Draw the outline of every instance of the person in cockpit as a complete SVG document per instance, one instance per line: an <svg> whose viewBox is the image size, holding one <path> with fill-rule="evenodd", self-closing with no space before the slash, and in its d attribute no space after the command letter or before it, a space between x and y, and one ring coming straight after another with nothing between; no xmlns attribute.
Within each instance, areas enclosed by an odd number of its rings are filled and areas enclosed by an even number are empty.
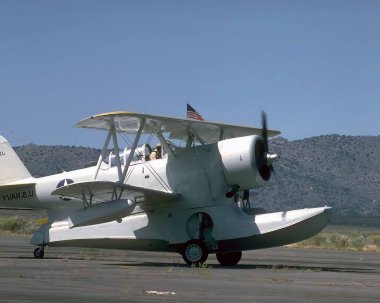
<svg viewBox="0 0 380 303"><path fill-rule="evenodd" d="M161 152L162 154L162 147L161 143L158 143L156 146L156 147L152 153L150 154L149 159L152 160L160 159L162 157Z"/></svg>

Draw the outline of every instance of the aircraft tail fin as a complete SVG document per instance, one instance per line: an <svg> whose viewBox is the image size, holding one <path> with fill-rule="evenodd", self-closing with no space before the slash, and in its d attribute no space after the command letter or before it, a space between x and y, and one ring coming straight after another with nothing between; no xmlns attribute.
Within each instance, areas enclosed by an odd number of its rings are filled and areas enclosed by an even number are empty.
<svg viewBox="0 0 380 303"><path fill-rule="evenodd" d="M31 175L23 163L18 156L9 143L4 137L0 136L0 185L6 184L31 177Z"/></svg>

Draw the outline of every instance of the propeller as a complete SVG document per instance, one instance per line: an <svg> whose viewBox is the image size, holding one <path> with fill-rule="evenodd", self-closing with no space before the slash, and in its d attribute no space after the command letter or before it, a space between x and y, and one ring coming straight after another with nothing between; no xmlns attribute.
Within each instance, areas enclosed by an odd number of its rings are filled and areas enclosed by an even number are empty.
<svg viewBox="0 0 380 303"><path fill-rule="evenodd" d="M266 114L263 110L261 117L262 128L262 132L261 136L263 140L261 144L257 144L256 149L256 160L261 177L265 180L269 180L271 173L274 173L274 169L272 165L275 161L279 160L279 155L275 154L271 154L269 151L268 138L267 119Z"/></svg>

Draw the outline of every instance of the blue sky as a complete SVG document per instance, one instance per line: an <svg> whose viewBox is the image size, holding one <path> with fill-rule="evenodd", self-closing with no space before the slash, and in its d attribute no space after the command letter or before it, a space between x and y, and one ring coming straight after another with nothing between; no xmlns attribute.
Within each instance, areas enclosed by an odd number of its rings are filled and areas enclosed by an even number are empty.
<svg viewBox="0 0 380 303"><path fill-rule="evenodd" d="M266 110L270 128L281 130L284 137L291 140L325 134L366 135L380 135L380 84L380 1L253 1L179 1L109 1L1 0L0 5L0 96L1 112L0 133L14 145L31 143L51 145L62 144L100 147L106 134L72 127L77 121L97 113L119 110L123 110L179 117L185 117L186 101L197 109L207 120L252 126L260 126L260 110Z"/></svg>

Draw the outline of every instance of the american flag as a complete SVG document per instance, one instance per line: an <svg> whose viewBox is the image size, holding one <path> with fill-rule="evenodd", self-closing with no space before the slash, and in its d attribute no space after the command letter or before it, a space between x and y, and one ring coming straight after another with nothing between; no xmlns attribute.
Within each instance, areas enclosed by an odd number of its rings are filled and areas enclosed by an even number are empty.
<svg viewBox="0 0 380 303"><path fill-rule="evenodd" d="M187 102L187 118L190 119L204 121L203 117L190 105Z"/></svg>

